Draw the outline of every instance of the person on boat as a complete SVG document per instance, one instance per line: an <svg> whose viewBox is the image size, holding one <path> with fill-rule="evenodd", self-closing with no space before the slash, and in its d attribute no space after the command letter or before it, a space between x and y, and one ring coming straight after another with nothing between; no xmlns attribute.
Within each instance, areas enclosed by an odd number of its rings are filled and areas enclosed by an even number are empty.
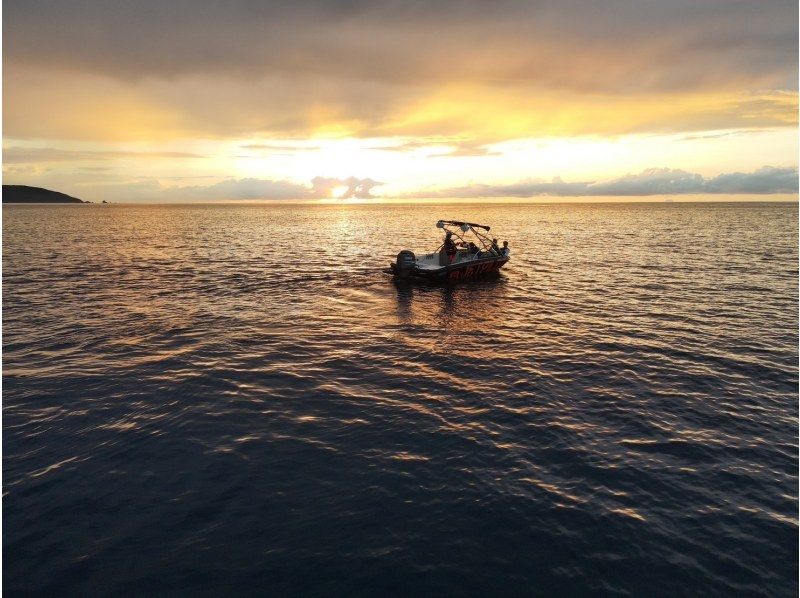
<svg viewBox="0 0 800 598"><path fill-rule="evenodd" d="M501 254L504 256L509 256L510 254L510 250L508 245L508 241L504 241L503 244L503 248Z"/></svg>
<svg viewBox="0 0 800 598"><path fill-rule="evenodd" d="M452 263L454 260L456 255L457 249L456 245L452 238L452 232L447 231L445 237L443 245L442 253L446 256L446 263Z"/></svg>
<svg viewBox="0 0 800 598"><path fill-rule="evenodd" d="M475 254L479 253L479 249L477 245L473 242L469 242L468 245L468 252L471 254Z"/></svg>
<svg viewBox="0 0 800 598"><path fill-rule="evenodd" d="M492 239L491 248L492 251L498 255L502 255L500 248L499 248L497 239Z"/></svg>

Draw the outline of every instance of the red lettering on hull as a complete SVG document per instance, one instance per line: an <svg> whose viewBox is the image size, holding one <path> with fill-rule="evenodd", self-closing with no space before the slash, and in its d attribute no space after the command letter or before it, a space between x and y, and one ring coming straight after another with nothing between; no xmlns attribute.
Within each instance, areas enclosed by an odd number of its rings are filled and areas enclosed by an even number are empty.
<svg viewBox="0 0 800 598"><path fill-rule="evenodd" d="M470 265L465 268L456 269L449 271L447 279L450 281L457 281L471 278L489 273L500 269L502 262L493 261L479 264Z"/></svg>

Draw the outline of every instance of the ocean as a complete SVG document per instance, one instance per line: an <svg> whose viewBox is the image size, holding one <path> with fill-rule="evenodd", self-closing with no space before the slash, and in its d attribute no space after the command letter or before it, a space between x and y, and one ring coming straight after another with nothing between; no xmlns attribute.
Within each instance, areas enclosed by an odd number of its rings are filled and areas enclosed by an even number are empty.
<svg viewBox="0 0 800 598"><path fill-rule="evenodd" d="M630 203L626 204L356 205L99 205L3 206L3 587L9 594L102 595L441 596L445 595L796 596L798 592L798 208L796 203ZM381 272L401 249L432 251L440 243L439 218L485 223L511 246L511 260L499 278L451 286L397 285Z"/></svg>

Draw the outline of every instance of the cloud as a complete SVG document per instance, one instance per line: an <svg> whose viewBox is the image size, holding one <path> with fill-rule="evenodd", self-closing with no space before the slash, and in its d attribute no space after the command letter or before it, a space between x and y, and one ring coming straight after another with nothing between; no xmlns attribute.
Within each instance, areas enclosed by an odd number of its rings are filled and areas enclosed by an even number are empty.
<svg viewBox="0 0 800 598"><path fill-rule="evenodd" d="M407 197L448 198L532 197L541 196L565 197L640 196L686 194L763 194L794 193L798 192L798 171L796 167L778 168L765 166L753 172L721 174L711 178L677 169L661 168L648 169L638 174L631 174L605 182L579 182L567 183L557 177L550 181L532 180L500 185L476 184L433 191L420 191L407 195Z"/></svg>
<svg viewBox="0 0 800 598"><path fill-rule="evenodd" d="M440 147L450 145L452 142L441 140L433 140L420 139L416 140L410 140L395 144L376 146L369 149L381 151L400 152L411 152L423 149L440 148Z"/></svg>
<svg viewBox="0 0 800 598"><path fill-rule="evenodd" d="M446 157L471 157L498 156L503 154L491 149L486 143L473 140L445 139L421 139L417 140L408 140L398 144L378 146L369 149L384 151L401 152L411 152L421 150L435 150L427 156L431 158Z"/></svg>
<svg viewBox="0 0 800 598"><path fill-rule="evenodd" d="M299 152L316 151L320 150L319 146L299 146L284 144L247 144L240 146L242 149L260 151L271 153L286 153Z"/></svg>
<svg viewBox="0 0 800 598"><path fill-rule="evenodd" d="M779 168L764 167L752 173L736 173L722 174L705 182L705 193L752 193L756 194L783 193L796 193L798 189L798 170L794 167Z"/></svg>
<svg viewBox="0 0 800 598"><path fill-rule="evenodd" d="M356 177L340 178L313 177L310 185L304 185L290 181L282 180L248 178L240 179L229 179L209 185L191 185L179 187L163 187L154 181L148 182L142 181L133 186L124 182L116 189L114 194L128 200L171 201L184 201L188 202L203 201L246 200L298 200L333 199L336 191L336 199L346 199L350 198L369 199L373 197L371 190L382 183L368 178L360 179Z"/></svg>
<svg viewBox="0 0 800 598"><path fill-rule="evenodd" d="M4 129L17 138L122 139L187 136L231 137L259 133L292 136L343 132L360 136L425 135L466 136L484 142L516 137L558 134L613 134L795 125L797 100L797 5L783 0L752 3L723 0L659 0L590 2L586 0L409 2L398 0L327 0L256 2L249 0L140 0L127 2L32 0L8 0L4 6Z"/></svg>
<svg viewBox="0 0 800 598"><path fill-rule="evenodd" d="M314 197L321 198L326 198L331 197L334 190L343 187L348 188L337 195L338 198L347 199L347 198L368 199L372 198L371 189L383 184L370 178L360 179L352 176L346 179L342 179L319 177L312 178L312 192Z"/></svg>
<svg viewBox="0 0 800 598"><path fill-rule="evenodd" d="M604 89L680 89L722 81L729 85L733 76L783 84L796 78L797 6L784 0L763 0L756 5L719 0L641 1L633 8L628 0L608 0L601 5L584 0L553 0L536 2L443 0L432 4L393 0L327 0L256 2L249 0L171 0L142 0L118 3L95 0L68 3L52 0L8 0L4 5L6 58L16 63L45 65L104 75L123 80L142 80L151 76L169 79L200 74L219 74L244 79L262 76L324 75L342 79L398 83L488 81L531 84L597 91Z"/></svg>
<svg viewBox="0 0 800 598"><path fill-rule="evenodd" d="M474 157L495 156L499 156L503 153L493 150L492 150L485 145L461 145L447 152L434 154L429 157L436 157L434 158L445 157Z"/></svg>
<svg viewBox="0 0 800 598"><path fill-rule="evenodd" d="M250 178L228 179L209 184L165 186L153 177L128 178L104 173L77 173L51 180L52 172L34 172L25 164L6 167L4 174L8 183L29 184L34 176L36 184L48 187L59 181L63 190L80 197L93 200L171 202L207 202L231 200L279 200L358 199L375 199L372 190L384 184L371 178L314 177L308 185L286 180ZM585 181L567 182L558 177L548 180L525 180L508 184L476 184L433 190L421 190L392 197L400 198L455 198L608 197L644 197L656 195L683 195L706 194L736 195L741 194L790 194L798 192L798 169L794 167L764 167L751 172L737 172L708 177L678 169L655 168L605 181ZM175 181L210 178L201 175L190 177L162 177Z"/></svg>
<svg viewBox="0 0 800 598"><path fill-rule="evenodd" d="M183 152L153 151L142 151L102 150L93 151L85 150L71 150L49 147L12 147L3 148L3 162L7 164L66 162L109 160L123 158L141 158L145 159L160 158L205 158L198 154Z"/></svg>
<svg viewBox="0 0 800 598"><path fill-rule="evenodd" d="M627 196L638 196L671 194L700 193L704 192L705 179L700 175L687 172L682 170L665 168L652 168L637 174L631 174L603 183L592 183L587 185L585 192L580 195L593 195L608 196L612 195Z"/></svg>
<svg viewBox="0 0 800 598"><path fill-rule="evenodd" d="M735 137L759 132L760 131L748 130L735 130L733 131L713 131L705 133L687 135L680 138L684 141L689 141L726 138Z"/></svg>
<svg viewBox="0 0 800 598"><path fill-rule="evenodd" d="M168 188L163 191L164 197L170 200L202 201L225 200L244 200L267 199L277 200L288 199L304 199L310 197L310 192L308 187L287 181L249 178L242 179L231 179L204 186L199 185Z"/></svg>
<svg viewBox="0 0 800 598"><path fill-rule="evenodd" d="M681 170L664 168L646 170L639 174L626 176L604 183L593 183L587 186L585 195L606 196L640 196L670 194L740 194L757 193L762 194L789 193L798 192L798 171L796 167L777 168L765 166L753 172L721 174L711 179Z"/></svg>

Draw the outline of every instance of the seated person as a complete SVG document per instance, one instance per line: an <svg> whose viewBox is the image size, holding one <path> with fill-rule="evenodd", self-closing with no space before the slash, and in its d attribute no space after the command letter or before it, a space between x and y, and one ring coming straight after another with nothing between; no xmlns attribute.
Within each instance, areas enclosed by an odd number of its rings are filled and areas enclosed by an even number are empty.
<svg viewBox="0 0 800 598"><path fill-rule="evenodd" d="M510 250L508 245L508 241L504 241L503 244L502 255L505 256L509 256L510 254Z"/></svg>
<svg viewBox="0 0 800 598"><path fill-rule="evenodd" d="M497 239L492 239L491 250L497 255L502 255L502 254L497 242Z"/></svg>
<svg viewBox="0 0 800 598"><path fill-rule="evenodd" d="M440 264L445 265L453 262L455 258L457 250L456 244L452 239L452 232L447 231L440 255Z"/></svg>
<svg viewBox="0 0 800 598"><path fill-rule="evenodd" d="M476 254L479 252L479 248L477 246L474 242L469 242L468 247L468 253L472 254Z"/></svg>

